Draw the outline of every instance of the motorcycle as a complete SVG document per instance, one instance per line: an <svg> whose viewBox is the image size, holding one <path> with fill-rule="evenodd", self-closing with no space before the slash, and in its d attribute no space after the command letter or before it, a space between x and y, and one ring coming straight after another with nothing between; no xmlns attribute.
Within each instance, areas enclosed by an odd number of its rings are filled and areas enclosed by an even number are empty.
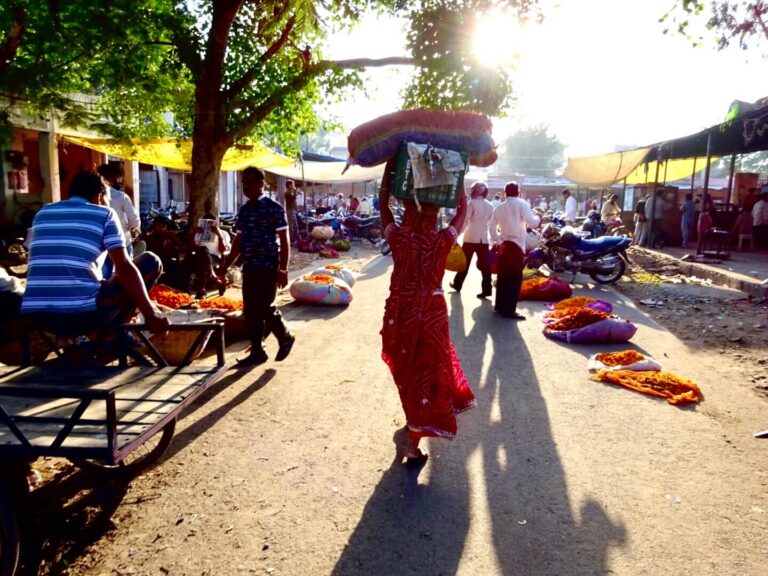
<svg viewBox="0 0 768 576"><path fill-rule="evenodd" d="M624 273L629 260L626 251L632 241L625 236L605 236L594 239L583 238L569 231L565 231L555 222L546 225L542 231L539 245L526 256L526 268L538 269L545 264L554 272L572 272L574 276L578 273L588 274L598 284L614 284Z"/></svg>

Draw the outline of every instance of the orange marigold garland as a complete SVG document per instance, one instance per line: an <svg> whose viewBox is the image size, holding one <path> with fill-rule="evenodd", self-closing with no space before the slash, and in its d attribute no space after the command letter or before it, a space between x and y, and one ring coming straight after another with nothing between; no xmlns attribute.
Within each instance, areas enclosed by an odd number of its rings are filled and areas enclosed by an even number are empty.
<svg viewBox="0 0 768 576"><path fill-rule="evenodd" d="M700 402L702 394L698 386L692 381L668 372L620 370L613 371L607 370L599 370L591 379L595 381L611 383L645 394L665 398L670 404L679 405Z"/></svg>
<svg viewBox="0 0 768 576"><path fill-rule="evenodd" d="M583 307L590 303L595 301L597 298L582 296L573 296L552 304L553 310L558 310L568 308L576 308Z"/></svg>
<svg viewBox="0 0 768 576"><path fill-rule="evenodd" d="M629 366L637 362L644 360L645 356L635 350L630 349L618 352L609 352L601 353L596 356L596 360L607 366Z"/></svg>
<svg viewBox="0 0 768 576"><path fill-rule="evenodd" d="M554 331L568 331L583 327L611 317L608 313L598 311L587 308L576 308L574 312L548 325L546 329Z"/></svg>

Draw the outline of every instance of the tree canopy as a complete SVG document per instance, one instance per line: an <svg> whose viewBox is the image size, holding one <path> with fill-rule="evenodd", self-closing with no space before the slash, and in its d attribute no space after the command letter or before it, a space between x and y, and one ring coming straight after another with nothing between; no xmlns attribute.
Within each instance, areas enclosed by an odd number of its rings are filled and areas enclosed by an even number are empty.
<svg viewBox="0 0 768 576"><path fill-rule="evenodd" d="M501 171L536 177L555 177L555 170L563 166L565 145L554 135L549 134L549 127L541 124L536 126L523 129L509 136L502 144L497 169Z"/></svg>
<svg viewBox="0 0 768 576"><path fill-rule="evenodd" d="M343 97L345 90L361 89L360 71L372 66L415 65L412 81L403 90L404 106L472 110L502 116L512 94L511 80L501 68L485 67L472 56L471 39L475 19L484 12L505 8L522 18L538 16L537 0L257 0L227 0L184 2L169 0L13 0L0 6L0 25L6 34L0 49L0 90L39 108L65 110L71 120L82 122L86 114L103 133L123 137L171 135L193 138L192 212L199 212L206 198L215 199L221 157L229 147L257 138L292 153L298 147L299 135L314 131L320 122L314 111L321 101ZM364 13L401 15L408 24L406 52L379 59L330 60L323 58L328 39L341 30L354 26ZM72 101L73 92L95 96L85 105Z"/></svg>
<svg viewBox="0 0 768 576"><path fill-rule="evenodd" d="M664 32L677 32L694 40L696 44L704 43L704 31L714 31L716 45L721 49L735 43L745 50L768 40L768 2L761 0L711 0L707 2L700 0L678 0L673 9L660 19L667 27Z"/></svg>

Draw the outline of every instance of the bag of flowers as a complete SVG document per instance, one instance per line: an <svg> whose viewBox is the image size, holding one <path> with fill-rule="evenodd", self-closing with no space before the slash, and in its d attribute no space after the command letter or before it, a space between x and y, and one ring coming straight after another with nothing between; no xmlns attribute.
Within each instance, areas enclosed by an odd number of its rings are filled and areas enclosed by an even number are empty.
<svg viewBox="0 0 768 576"><path fill-rule="evenodd" d="M334 249L341 252L345 252L351 250L351 244L350 240L346 239L341 239L334 241L332 245Z"/></svg>
<svg viewBox="0 0 768 576"><path fill-rule="evenodd" d="M290 294L296 301L315 304L332 305L348 305L352 300L352 292L350 287L347 283L340 279L327 274L310 274L297 279L293 283L290 287Z"/></svg>
<svg viewBox="0 0 768 576"><path fill-rule="evenodd" d="M550 277L536 276L531 278L525 279L522 283L518 300L555 301L570 297L572 294L572 289L569 284L555 277Z"/></svg>
<svg viewBox="0 0 768 576"><path fill-rule="evenodd" d="M604 312L611 313L613 309L612 304L609 302L595 298L586 296L573 296L557 302L551 302L546 305L551 310L559 310L569 308L587 307L596 310Z"/></svg>
<svg viewBox="0 0 768 576"><path fill-rule="evenodd" d="M662 369L658 361L637 351L632 349L615 352L605 352L592 355L588 361L588 367L589 371L606 370L658 371Z"/></svg>
<svg viewBox="0 0 768 576"><path fill-rule="evenodd" d="M637 327L632 322L611 316L607 313L583 307L575 310L573 314L568 315L546 326L543 331L545 336L552 339L568 343L593 343L624 342L630 339L637 332Z"/></svg>
<svg viewBox="0 0 768 576"><path fill-rule="evenodd" d="M313 275L324 274L339 278L345 282L351 287L353 287L355 283L355 277L352 271L338 264L328 264L319 268L318 268L311 273Z"/></svg>

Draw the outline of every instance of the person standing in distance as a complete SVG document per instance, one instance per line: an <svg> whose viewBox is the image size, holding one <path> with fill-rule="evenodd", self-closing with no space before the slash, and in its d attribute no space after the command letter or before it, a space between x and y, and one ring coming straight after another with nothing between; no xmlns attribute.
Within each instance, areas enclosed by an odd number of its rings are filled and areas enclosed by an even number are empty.
<svg viewBox="0 0 768 576"><path fill-rule="evenodd" d="M289 237L291 244L295 244L299 239L297 215L296 216L297 195L297 191L293 180L288 179L285 183L284 201L285 203L286 216L289 228Z"/></svg>
<svg viewBox="0 0 768 576"><path fill-rule="evenodd" d="M490 230L494 244L500 244L498 259L497 286L494 310L503 317L518 320L526 319L515 310L522 282L522 274L524 266L525 242L528 226L535 227L539 224L539 217L534 214L526 202L519 198L519 185L515 182L510 182L505 185L506 201L495 208L491 219Z"/></svg>
<svg viewBox="0 0 768 576"><path fill-rule="evenodd" d="M286 287L288 279L287 270L290 252L285 211L281 205L263 194L265 182L264 171L250 166L243 171L242 180L243 192L249 201L241 207L237 217L237 234L230 252L220 272L220 277L225 278L230 265L242 254L243 270L242 290L245 318L251 341L250 355L237 361L241 367L255 367L267 361L268 356L262 343L269 334L274 334L280 345L274 360L282 361L289 355L296 338L289 332L274 302L278 288Z"/></svg>
<svg viewBox="0 0 768 576"><path fill-rule="evenodd" d="M488 259L489 253L489 239L488 226L495 207L487 200L488 188L484 182L478 180L470 188L470 201L468 205L466 220L467 224L464 234L462 247L467 263L467 269L457 273L450 285L456 292L460 292L467 275L473 255L477 254L477 266L482 274L481 293L477 294L477 298L485 298L492 295L492 277L490 272Z"/></svg>
<svg viewBox="0 0 768 576"><path fill-rule="evenodd" d="M568 188L562 190L561 194L562 194L564 202L564 218L566 225L575 226L577 214L577 203L575 198L571 194Z"/></svg>

